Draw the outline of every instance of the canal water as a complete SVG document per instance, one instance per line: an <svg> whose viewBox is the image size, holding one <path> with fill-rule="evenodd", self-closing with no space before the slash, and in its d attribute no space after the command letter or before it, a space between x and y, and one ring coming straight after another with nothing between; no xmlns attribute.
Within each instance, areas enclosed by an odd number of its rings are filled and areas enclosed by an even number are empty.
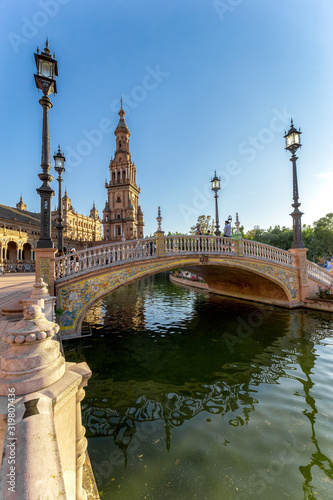
<svg viewBox="0 0 333 500"><path fill-rule="evenodd" d="M80 342L68 341L65 346L67 361L86 361L93 373L86 390L86 396L82 404L83 420L87 433L89 454L102 500L108 499L137 500L242 500L247 499L282 500L333 500L333 411L333 315L303 310L289 310L229 299L170 283L167 273L146 278L116 291L97 303L86 316L85 323L91 325L93 335Z"/></svg>

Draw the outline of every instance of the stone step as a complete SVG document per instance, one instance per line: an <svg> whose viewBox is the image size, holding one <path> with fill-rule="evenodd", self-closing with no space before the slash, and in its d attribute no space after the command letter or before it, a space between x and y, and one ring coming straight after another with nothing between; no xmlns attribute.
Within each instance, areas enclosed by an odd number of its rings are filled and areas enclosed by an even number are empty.
<svg viewBox="0 0 333 500"><path fill-rule="evenodd" d="M17 294L17 297L11 300L10 300L1 307L1 312L3 316L15 316L19 314L23 313L23 300L29 298L31 294L30 292L22 292Z"/></svg>

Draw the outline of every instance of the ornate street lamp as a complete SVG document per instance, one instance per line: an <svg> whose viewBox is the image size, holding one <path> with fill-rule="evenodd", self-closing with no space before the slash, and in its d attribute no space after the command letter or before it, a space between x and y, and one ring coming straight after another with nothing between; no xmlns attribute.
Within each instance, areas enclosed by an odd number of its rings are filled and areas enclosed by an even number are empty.
<svg viewBox="0 0 333 500"><path fill-rule="evenodd" d="M294 209L291 215L293 219L293 241L292 248L304 248L305 246L302 240L302 229L301 218L303 214L299 209L300 205L301 205L298 200L299 198L298 190L297 173L296 162L298 158L295 153L296 153L297 149L301 147L300 138L301 131L296 130L293 124L293 120L291 118L291 126L289 130L285 135L286 145L285 149L289 151L292 155L290 160L293 166L293 197L294 203L291 205Z"/></svg>
<svg viewBox="0 0 333 500"><path fill-rule="evenodd" d="M218 178L215 170L215 174L214 177L211 181L211 188L213 192L214 190L215 196L215 210L216 228L215 235L220 236L221 234L220 230L219 229L219 224L218 205L218 192L220 189L220 178Z"/></svg>
<svg viewBox="0 0 333 500"><path fill-rule="evenodd" d="M48 96L51 93L57 94L55 77L58 75L57 62L54 54L53 57L50 53L48 40L46 40L46 45L43 52L39 53L39 48L34 55L36 64L37 72L34 76L37 88L43 92L43 97L38 101L43 109L42 144L41 164L42 172L38 175L43 184L37 191L41 198L41 214L40 237L37 243L37 248L53 248L53 243L51 237L51 199L54 193L48 182L53 181L53 176L49 172L51 167L50 160L49 118L48 113L49 109L53 106Z"/></svg>
<svg viewBox="0 0 333 500"><path fill-rule="evenodd" d="M58 251L59 255L62 255L64 251L64 242L63 233L64 225L62 224L63 220L62 192L61 184L63 180L62 175L65 171L64 162L65 164L65 158L62 153L60 149L60 145L59 145L57 154L54 155L55 165L55 170L58 174L59 189L58 196L58 215L57 219L58 239Z"/></svg>

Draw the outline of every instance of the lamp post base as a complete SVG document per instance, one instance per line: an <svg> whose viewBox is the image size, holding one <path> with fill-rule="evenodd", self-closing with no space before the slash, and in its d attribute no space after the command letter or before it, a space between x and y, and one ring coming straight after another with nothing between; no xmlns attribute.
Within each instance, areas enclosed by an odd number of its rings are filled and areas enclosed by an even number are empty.
<svg viewBox="0 0 333 500"><path fill-rule="evenodd" d="M35 249L36 257L35 274L35 278L36 284L41 277L46 284L47 282L49 294L54 296L55 263L54 262L55 254L57 250L55 248L43 247L45 248L38 247Z"/></svg>

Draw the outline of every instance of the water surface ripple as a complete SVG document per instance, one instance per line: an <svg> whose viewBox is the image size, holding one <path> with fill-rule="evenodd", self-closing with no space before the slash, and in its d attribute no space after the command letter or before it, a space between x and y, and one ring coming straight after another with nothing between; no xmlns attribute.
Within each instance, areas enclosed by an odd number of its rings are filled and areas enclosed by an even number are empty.
<svg viewBox="0 0 333 500"><path fill-rule="evenodd" d="M333 436L332 406L333 396L333 317L329 314L297 310L288 310L233 300L172 284L164 274L142 280L117 291L95 304L85 318L93 329L93 336L81 342L66 342L66 360L87 362L93 373L86 390L86 397L83 403L83 422L87 431L89 453L102 499L146 500L239 500L250 499L331 500L333 496L332 440Z"/></svg>

